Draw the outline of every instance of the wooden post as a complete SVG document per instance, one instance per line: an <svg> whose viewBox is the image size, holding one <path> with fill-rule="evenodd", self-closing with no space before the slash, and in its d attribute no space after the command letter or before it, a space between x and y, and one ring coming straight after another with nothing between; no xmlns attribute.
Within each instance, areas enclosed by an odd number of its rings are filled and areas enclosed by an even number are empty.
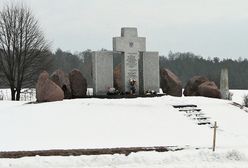
<svg viewBox="0 0 248 168"><path fill-rule="evenodd" d="M217 126L217 122L215 121L214 125L214 129L213 142L213 153L215 151L216 143L216 132Z"/></svg>

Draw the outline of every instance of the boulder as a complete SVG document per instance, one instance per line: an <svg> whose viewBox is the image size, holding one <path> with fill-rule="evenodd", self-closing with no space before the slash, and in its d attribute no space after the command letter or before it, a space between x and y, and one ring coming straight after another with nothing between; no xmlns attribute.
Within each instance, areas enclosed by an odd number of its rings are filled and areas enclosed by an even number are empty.
<svg viewBox="0 0 248 168"><path fill-rule="evenodd" d="M56 84L51 80L49 78L49 74L45 71L41 73L38 79L38 81L36 87L36 94L37 102L45 102L58 101L63 100L64 96L63 90Z"/></svg>
<svg viewBox="0 0 248 168"><path fill-rule="evenodd" d="M214 82L210 81L207 81L203 83L199 86L198 90L199 94L199 95L207 97L216 98L221 98L221 94L220 91Z"/></svg>
<svg viewBox="0 0 248 168"><path fill-rule="evenodd" d="M72 97L71 92L70 82L68 76L66 76L64 72L61 70L59 69L55 71L55 73L54 71L50 77L51 80L59 86L61 86L59 87L63 90L64 94L64 98L66 99L70 99Z"/></svg>
<svg viewBox="0 0 248 168"><path fill-rule="evenodd" d="M74 98L78 98L86 96L87 88L87 82L83 75L82 74L78 69L76 69L72 70L69 74L69 78L71 89L73 99Z"/></svg>
<svg viewBox="0 0 248 168"><path fill-rule="evenodd" d="M184 95L187 96L200 96L216 98L220 98L221 96L220 91L216 85L213 81L209 81L208 78L201 76L195 76L191 78L187 83L184 90Z"/></svg>
<svg viewBox="0 0 248 168"><path fill-rule="evenodd" d="M165 68L160 70L160 86L164 93L169 94L167 95L178 96L178 97L182 96L182 83L176 75L168 69Z"/></svg>
<svg viewBox="0 0 248 168"><path fill-rule="evenodd" d="M195 76L191 78L187 83L184 89L184 93L183 91L184 96L200 96L199 91L198 93L198 89L199 85L200 85L205 82L208 81L209 81L208 78L201 76Z"/></svg>

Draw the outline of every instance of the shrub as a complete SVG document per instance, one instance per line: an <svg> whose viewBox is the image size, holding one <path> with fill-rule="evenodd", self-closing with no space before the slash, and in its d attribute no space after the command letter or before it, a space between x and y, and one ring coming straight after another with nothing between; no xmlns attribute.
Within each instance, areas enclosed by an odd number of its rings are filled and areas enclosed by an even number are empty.
<svg viewBox="0 0 248 168"><path fill-rule="evenodd" d="M243 98L243 105L246 107L248 107L248 94L246 94Z"/></svg>

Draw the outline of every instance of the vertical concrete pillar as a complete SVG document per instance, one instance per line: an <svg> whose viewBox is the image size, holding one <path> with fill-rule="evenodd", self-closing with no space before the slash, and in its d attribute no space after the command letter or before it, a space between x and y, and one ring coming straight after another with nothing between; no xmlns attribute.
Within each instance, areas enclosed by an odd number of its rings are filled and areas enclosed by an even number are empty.
<svg viewBox="0 0 248 168"><path fill-rule="evenodd" d="M228 70L227 68L223 68L221 71L220 81L220 85L221 97L223 99L228 99L229 97L229 89L228 74Z"/></svg>

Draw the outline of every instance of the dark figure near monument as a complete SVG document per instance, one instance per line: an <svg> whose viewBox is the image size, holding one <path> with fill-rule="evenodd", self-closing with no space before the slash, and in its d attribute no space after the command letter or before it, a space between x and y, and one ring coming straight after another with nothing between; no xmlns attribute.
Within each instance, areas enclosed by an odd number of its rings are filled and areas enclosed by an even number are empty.
<svg viewBox="0 0 248 168"><path fill-rule="evenodd" d="M135 95L136 90L135 86L136 82L136 80L132 79L129 80L130 88L130 94Z"/></svg>

